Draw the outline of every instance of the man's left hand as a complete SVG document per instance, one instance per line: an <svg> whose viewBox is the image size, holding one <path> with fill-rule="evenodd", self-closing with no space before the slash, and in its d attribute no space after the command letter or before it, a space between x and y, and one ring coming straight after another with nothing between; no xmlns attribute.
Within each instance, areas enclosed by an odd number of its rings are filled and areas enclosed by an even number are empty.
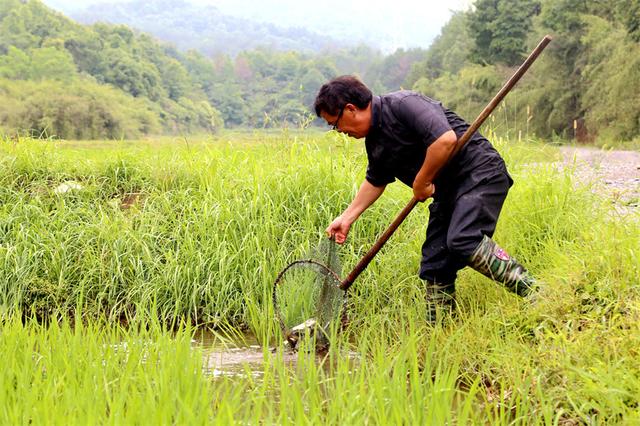
<svg viewBox="0 0 640 426"><path fill-rule="evenodd" d="M435 186L433 183L429 182L425 184L414 180L413 187L413 192L414 196L419 202L423 202L429 198L434 194L435 190Z"/></svg>

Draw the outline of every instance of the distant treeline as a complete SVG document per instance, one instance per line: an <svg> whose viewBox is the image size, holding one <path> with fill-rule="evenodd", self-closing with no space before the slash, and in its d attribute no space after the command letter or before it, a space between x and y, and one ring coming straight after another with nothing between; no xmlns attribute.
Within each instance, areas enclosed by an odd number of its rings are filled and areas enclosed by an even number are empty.
<svg viewBox="0 0 640 426"><path fill-rule="evenodd" d="M3 0L0 4L0 130L7 132L27 132L69 138L107 138L138 137L146 134L212 132L224 126L262 127L306 126L314 119L309 110L319 86L336 74L357 73L377 93L409 87L441 100L467 118L475 116L543 35L550 32L555 40L510 98L507 120L522 123L533 135L588 138L602 137L626 141L640 136L640 0L621 0L614 2L576 2L569 0L477 0L472 11L455 14L429 49L399 50L388 57L366 46L313 54L257 49L236 54L207 57L193 50L183 52L123 25L81 25L47 8L37 0Z"/></svg>
<svg viewBox="0 0 640 426"><path fill-rule="evenodd" d="M241 53L234 57L223 55L207 58L194 51L182 52L147 35L139 33L123 25L96 24L91 26L81 25L49 9L39 1L3 0L0 4L0 128L7 132L22 132L66 138L132 138L146 134L212 132L224 126L271 127L307 125L311 119L309 108L320 85L337 74L355 71L364 76L380 90L399 86L409 72L411 64L425 56L422 50L400 51L388 58L364 46L327 55L309 55L260 49Z"/></svg>
<svg viewBox="0 0 640 426"><path fill-rule="evenodd" d="M66 138L110 138L135 137L147 134L173 132L215 131L222 123L220 113L214 108L204 92L189 74L181 56L175 49L162 45L147 35L136 35L128 27L97 24L91 27L79 25L60 14L53 12L38 1L2 0L0 4L0 126L7 131L19 131Z"/></svg>

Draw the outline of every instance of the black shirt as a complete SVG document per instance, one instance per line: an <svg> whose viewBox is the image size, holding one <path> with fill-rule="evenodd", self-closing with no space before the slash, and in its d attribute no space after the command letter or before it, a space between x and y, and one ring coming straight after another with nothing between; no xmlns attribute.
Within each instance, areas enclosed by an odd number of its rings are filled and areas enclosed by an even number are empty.
<svg viewBox="0 0 640 426"><path fill-rule="evenodd" d="M372 100L372 120L371 127L365 141L368 160L366 178L373 186L383 186L398 179L411 188L414 180L424 161L427 148L444 133L453 129L459 139L469 127L465 121L452 111L443 107L441 103L415 92L409 91L399 91L382 96L374 96ZM463 148L440 172L434 182L436 186L436 196L445 192L463 193L472 188L483 180L498 173L508 174L503 159L486 138L476 132Z"/></svg>

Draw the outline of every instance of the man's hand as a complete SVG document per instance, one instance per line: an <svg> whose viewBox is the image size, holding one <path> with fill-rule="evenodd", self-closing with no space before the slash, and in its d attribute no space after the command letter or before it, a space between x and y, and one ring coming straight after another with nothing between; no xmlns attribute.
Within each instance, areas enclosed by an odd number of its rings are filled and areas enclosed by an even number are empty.
<svg viewBox="0 0 640 426"><path fill-rule="evenodd" d="M385 186L377 187L365 180L360 187L356 195L347 209L330 224L326 231L329 236L334 236L337 243L342 244L345 242L351 226L357 219L364 210L365 210L378 199L380 195L384 192Z"/></svg>
<svg viewBox="0 0 640 426"><path fill-rule="evenodd" d="M414 196L418 201L423 202L434 194L436 189L432 182L436 177L442 168L446 165L455 149L458 140L456 134L453 130L449 130L436 139L427 149L424 161L414 180L412 187Z"/></svg>
<svg viewBox="0 0 640 426"><path fill-rule="evenodd" d="M432 182L423 183L417 179L413 183L413 192L414 196L418 201L423 202L429 198L434 194L435 190L435 186Z"/></svg>
<svg viewBox="0 0 640 426"><path fill-rule="evenodd" d="M352 223L344 219L342 215L340 215L330 224L326 231L329 236L334 236L337 244L343 244L346 240L351 224Z"/></svg>

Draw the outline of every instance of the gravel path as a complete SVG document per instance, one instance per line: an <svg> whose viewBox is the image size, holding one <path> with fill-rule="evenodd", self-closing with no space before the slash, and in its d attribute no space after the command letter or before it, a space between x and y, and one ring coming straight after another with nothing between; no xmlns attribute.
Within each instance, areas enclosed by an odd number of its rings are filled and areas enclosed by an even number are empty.
<svg viewBox="0 0 640 426"><path fill-rule="evenodd" d="M599 193L610 197L614 200L617 211L621 213L638 212L640 200L640 152L632 151L606 151L592 148L576 147L561 147L563 159L562 163L556 163L560 168L570 166L575 167L575 175L580 182L593 185L593 189Z"/></svg>

